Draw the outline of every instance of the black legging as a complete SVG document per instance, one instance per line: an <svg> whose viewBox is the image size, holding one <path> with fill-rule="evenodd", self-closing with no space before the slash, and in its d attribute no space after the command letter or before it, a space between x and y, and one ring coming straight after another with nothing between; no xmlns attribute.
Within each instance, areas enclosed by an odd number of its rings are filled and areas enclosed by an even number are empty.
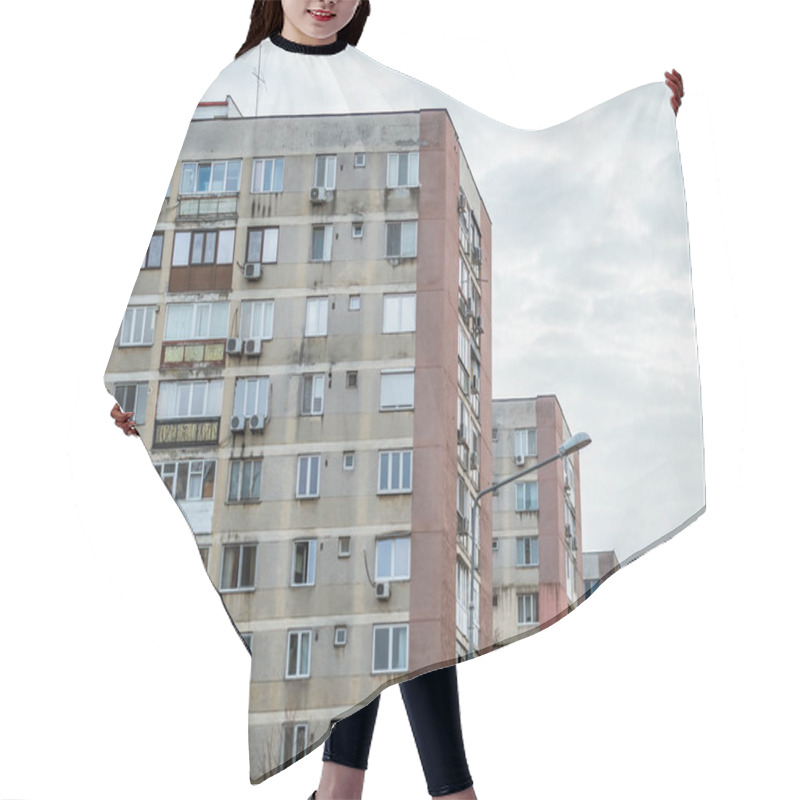
<svg viewBox="0 0 800 800"><path fill-rule="evenodd" d="M400 688L426 779L429 793L433 797L445 795L469 788L473 784L466 759L461 728L456 668L452 666L423 674L400 684ZM334 724L332 732L324 744L323 760L362 770L366 769L380 698L379 694L371 703L348 717Z"/></svg>

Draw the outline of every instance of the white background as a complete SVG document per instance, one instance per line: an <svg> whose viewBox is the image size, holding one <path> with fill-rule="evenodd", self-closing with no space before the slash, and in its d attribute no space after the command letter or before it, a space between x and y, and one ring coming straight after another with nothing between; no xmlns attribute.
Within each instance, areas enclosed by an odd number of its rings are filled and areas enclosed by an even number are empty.
<svg viewBox="0 0 800 800"><path fill-rule="evenodd" d="M688 91L678 122L689 214L706 434L708 512L696 524L618 574L578 611L546 632L459 669L464 731L479 797L790 798L798 712L795 597L797 562L795 356L798 182L790 4L719 2L510 2L377 0L361 48L379 60L426 81L502 121L530 128L548 127L677 66ZM319 753L255 788L248 783L246 728L249 661L198 561L191 534L161 486L141 443L123 437L111 424L101 377L194 104L244 39L250 0L111 3L83 0L6 5L3 22L3 300L5 458L0 591L0 797L4 800L168 797L305 799L317 784ZM426 797L424 782L397 689L384 692L364 798Z"/></svg>

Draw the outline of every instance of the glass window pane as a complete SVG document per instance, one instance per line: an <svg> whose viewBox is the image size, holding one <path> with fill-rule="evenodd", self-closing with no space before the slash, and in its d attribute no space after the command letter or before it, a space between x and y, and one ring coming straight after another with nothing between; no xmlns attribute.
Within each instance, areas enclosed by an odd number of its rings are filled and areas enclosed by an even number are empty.
<svg viewBox="0 0 800 800"><path fill-rule="evenodd" d="M403 578L410 576L410 537L402 537L394 540L395 548L395 558L394 573L395 577Z"/></svg>
<svg viewBox="0 0 800 800"><path fill-rule="evenodd" d="M379 486L380 490L388 490L389 486L389 453L380 453L379 474Z"/></svg>
<svg viewBox="0 0 800 800"><path fill-rule="evenodd" d="M197 170L197 181L196 190L198 193L203 192L208 192L210 188L211 172L211 164L205 163L207 164L199 164Z"/></svg>
<svg viewBox="0 0 800 800"><path fill-rule="evenodd" d="M252 230L248 232L248 243L246 260L253 263L261 261L262 241L262 230Z"/></svg>
<svg viewBox="0 0 800 800"><path fill-rule="evenodd" d="M232 264L233 260L235 233L234 229L228 229L219 231L218 236L219 241L218 246L216 264Z"/></svg>
<svg viewBox="0 0 800 800"><path fill-rule="evenodd" d="M392 629L392 669L402 670L407 667L407 651L406 647L407 641L407 629L403 626L398 626Z"/></svg>
<svg viewBox="0 0 800 800"><path fill-rule="evenodd" d="M256 546L252 545L242 546L241 565L241 577L239 585L242 588L251 588L255 586L255 574Z"/></svg>
<svg viewBox="0 0 800 800"><path fill-rule="evenodd" d="M253 169L252 190L255 193L265 191L265 164L270 163L260 159L254 161Z"/></svg>
<svg viewBox="0 0 800 800"><path fill-rule="evenodd" d="M224 191L225 185L226 162L220 162L213 165L211 184L211 191L216 192L220 192Z"/></svg>
<svg viewBox="0 0 800 800"><path fill-rule="evenodd" d="M277 192L281 192L283 187L283 183L284 161L282 157L278 159L275 159L274 166L272 191Z"/></svg>
<svg viewBox="0 0 800 800"><path fill-rule="evenodd" d="M391 578L392 562L392 540L378 540L376 547L376 578L380 580Z"/></svg>
<svg viewBox="0 0 800 800"><path fill-rule="evenodd" d="M232 192L239 192L241 169L241 161L231 161L227 163L227 174L225 186L225 191Z"/></svg>
<svg viewBox="0 0 800 800"><path fill-rule="evenodd" d="M299 634L293 632L289 634L289 644L288 667L287 674L291 676L297 675L298 671L298 654L299 650L298 643Z"/></svg>
<svg viewBox="0 0 800 800"><path fill-rule="evenodd" d="M205 235L201 233L194 233L192 239L192 243L191 264L198 264L202 263Z"/></svg>
<svg viewBox="0 0 800 800"><path fill-rule="evenodd" d="M197 165L194 163L187 163L183 165L180 190L181 194L189 194L194 192L195 188L197 169Z"/></svg>
<svg viewBox="0 0 800 800"><path fill-rule="evenodd" d="M261 260L264 263L277 263L278 233L278 228L269 228L264 230L263 235L263 252Z"/></svg>
<svg viewBox="0 0 800 800"><path fill-rule="evenodd" d="M237 587L239 564L239 546L225 546L223 554L223 560L221 580L221 588L226 589Z"/></svg>
<svg viewBox="0 0 800 800"><path fill-rule="evenodd" d="M406 452L401 455L403 456L402 461L402 489L411 489L411 472L412 456L411 452Z"/></svg>
<svg viewBox="0 0 800 800"><path fill-rule="evenodd" d="M160 267L162 259L163 239L163 235L154 235L151 239L151 241L147 256L147 267L149 268Z"/></svg>
<svg viewBox="0 0 800 800"><path fill-rule="evenodd" d="M189 254L191 242L191 232L175 232L172 264L175 266L186 266L189 262Z"/></svg>
<svg viewBox="0 0 800 800"><path fill-rule="evenodd" d="M385 671L389 669L389 639L390 631L386 628L379 628L375 630L374 637L373 668L376 671Z"/></svg>

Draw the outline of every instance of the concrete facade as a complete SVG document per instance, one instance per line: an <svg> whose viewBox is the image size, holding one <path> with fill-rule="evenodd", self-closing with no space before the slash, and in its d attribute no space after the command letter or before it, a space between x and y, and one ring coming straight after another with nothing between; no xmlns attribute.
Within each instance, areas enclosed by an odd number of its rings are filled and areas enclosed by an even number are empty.
<svg viewBox="0 0 800 800"><path fill-rule="evenodd" d="M493 532L493 574L494 638L497 643L505 643L551 624L575 607L583 594L582 527L580 500L580 473L579 452L556 461L499 490L494 497ZM493 404L493 482L499 482L555 454L558 448L571 434L557 398L551 394L537 397L517 399L494 399Z"/></svg>
<svg viewBox="0 0 800 800"><path fill-rule="evenodd" d="M259 779L327 734L328 723L398 678L465 655L464 566L469 564L469 537L464 528L464 503L491 479L491 224L446 110L343 116L242 118L230 99L201 107L186 140L108 368L107 383L127 410L136 410L138 427L160 473L193 529L211 579L252 653L250 724L252 778ZM491 503L481 504L479 543L485 571L476 573L478 647L492 646L491 560Z"/></svg>

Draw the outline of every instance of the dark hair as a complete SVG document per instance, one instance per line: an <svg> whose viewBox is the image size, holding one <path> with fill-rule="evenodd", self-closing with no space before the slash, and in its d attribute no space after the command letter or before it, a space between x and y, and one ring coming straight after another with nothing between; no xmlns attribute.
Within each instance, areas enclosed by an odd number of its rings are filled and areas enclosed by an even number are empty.
<svg viewBox="0 0 800 800"><path fill-rule="evenodd" d="M284 22L283 10L280 0L254 0L251 16L250 28L245 41L236 54L236 58L259 44L265 39L276 33L281 33ZM361 0L352 19L338 34L337 38L353 46L358 43L367 19L370 13L370 0Z"/></svg>

